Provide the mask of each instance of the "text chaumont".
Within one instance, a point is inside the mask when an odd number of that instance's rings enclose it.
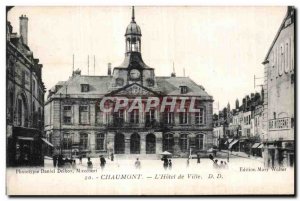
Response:
[[[131,180],[135,180],[142,179],[142,175],[140,174],[102,174],[100,178],[104,180],[128,180],[126,179]]]

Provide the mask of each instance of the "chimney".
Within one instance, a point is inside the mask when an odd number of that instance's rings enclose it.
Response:
[[[108,76],[111,76],[111,63],[108,63]]]
[[[22,15],[19,17],[20,23],[20,35],[21,35],[23,39],[23,43],[27,45],[28,43],[28,19],[26,15]]]

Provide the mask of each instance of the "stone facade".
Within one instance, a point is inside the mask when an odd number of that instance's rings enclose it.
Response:
[[[7,102],[6,106],[7,130],[7,166],[24,165],[39,165],[43,163],[42,146],[42,135],[44,120],[44,111],[43,107],[44,103],[44,85],[42,79],[42,64],[39,63],[39,59],[34,58],[33,54],[30,50],[27,43],[27,31],[28,18],[22,15],[20,18],[20,25],[21,35],[19,36],[13,32],[13,29],[9,22],[7,22],[6,58],[7,59],[6,68],[6,74],[7,78],[6,83],[6,92]]]
[[[265,166],[294,166],[294,137],[295,133],[294,126],[294,121],[295,117],[294,110],[295,99],[294,94],[295,70],[294,72],[295,60],[294,50],[295,46],[295,22],[294,7],[288,7],[286,15],[269,50],[263,63],[264,67],[265,80],[264,81],[264,111],[263,128],[267,134],[264,146]]]
[[[141,46],[141,28],[135,23],[134,11],[132,19],[125,32],[126,46],[125,59],[121,65],[114,67],[112,74],[110,63],[107,76],[91,76],[81,75],[80,70],[76,70],[68,80],[59,82],[49,91],[49,95],[45,105],[45,130],[47,137],[54,145],[55,149],[54,154],[63,154],[69,157],[76,155],[97,156],[101,154],[109,155],[113,153],[121,157],[139,156],[155,158],[160,156],[161,152],[168,151],[179,157],[200,152],[204,153],[212,147],[213,126],[212,117],[212,96],[208,95],[202,86],[197,84],[188,77],[176,77],[175,72],[170,76],[163,77],[155,76],[155,69],[148,66],[142,61]],[[119,110],[106,112],[100,108],[103,100],[110,97],[122,99],[126,98],[130,105],[139,99],[144,109],[147,99],[154,98],[159,101],[159,105],[151,106],[148,110],[140,109],[130,110],[129,106],[120,107]],[[184,107],[195,100],[195,107],[199,112],[170,111],[169,105],[162,111],[161,107],[165,102],[169,103],[173,101],[175,108],[180,108],[183,98],[185,102]],[[117,102],[113,100],[109,102],[105,102],[108,109],[117,108]]]

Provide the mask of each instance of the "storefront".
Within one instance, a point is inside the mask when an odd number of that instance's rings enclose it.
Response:
[[[36,129],[20,127],[14,127],[12,130],[12,134],[11,136],[7,138],[7,151],[8,155],[7,160],[7,165],[10,166],[41,166],[44,164],[44,160],[42,150],[42,144],[43,142],[41,136],[41,131],[40,131]]]

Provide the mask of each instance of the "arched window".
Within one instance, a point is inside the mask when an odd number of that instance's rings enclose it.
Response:
[[[156,138],[154,134],[148,134],[146,137],[146,154],[155,154],[156,152]]]
[[[118,132],[115,136],[114,145],[115,154],[124,154],[125,152],[125,138],[123,134],[119,133]]]
[[[133,154],[140,154],[140,138],[139,134],[135,133],[131,135],[130,142],[130,153]]]
[[[181,134],[180,137],[180,145],[181,151],[187,151],[188,147],[188,135],[186,134]]]
[[[28,109],[27,100],[24,94],[22,94],[18,96],[17,103],[17,125],[20,126],[27,127],[28,125]]]
[[[196,149],[199,150],[203,150],[204,146],[204,135],[202,134],[198,134],[197,133],[195,142],[196,144]]]
[[[173,152],[174,140],[173,134],[169,133],[165,134],[164,133],[163,140],[163,151],[168,151],[172,153]]]

